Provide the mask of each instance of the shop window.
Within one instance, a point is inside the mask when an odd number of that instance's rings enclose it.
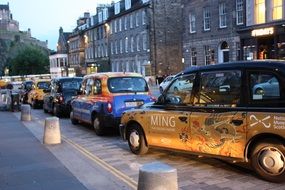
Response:
[[[205,65],[207,65],[211,64],[211,51],[210,46],[206,45],[205,47],[204,45],[204,49],[205,61]]]
[[[207,72],[201,73],[201,83],[199,88],[198,95],[195,99],[195,105],[202,106],[213,107],[234,107],[238,105],[240,100],[241,86],[241,71],[235,70],[229,71],[223,71]]]

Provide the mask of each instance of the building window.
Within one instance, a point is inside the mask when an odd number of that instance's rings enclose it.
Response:
[[[116,39],[115,44],[115,54],[118,54],[118,43]]]
[[[139,24],[139,15],[140,17],[139,13],[141,12],[137,12],[136,15],[136,25],[138,28]]]
[[[135,37],[131,36],[131,52],[134,52],[134,45],[135,41],[134,43],[134,38]]]
[[[125,16],[124,23],[124,29],[127,30],[127,28],[128,16]]]
[[[137,35],[136,40],[136,50],[139,51],[140,51],[140,37],[141,36]]]
[[[282,18],[283,13],[282,10],[282,5],[283,7],[282,2],[282,0],[273,0],[273,16],[272,14],[273,20],[283,19]]]
[[[133,28],[133,16],[134,15],[130,14],[130,28]]]
[[[145,34],[143,34],[142,39],[143,50],[147,50],[147,35]]]
[[[118,32],[117,31],[117,20],[114,20],[114,33]]]
[[[131,8],[131,0],[125,0],[125,9],[127,10]]]
[[[205,61],[205,65],[209,65],[211,62],[211,56],[210,51],[211,53],[210,48],[207,44],[205,47],[204,45],[204,49]]]
[[[146,23],[146,13],[144,9],[142,12],[142,25],[145,25]]]
[[[227,23],[225,22],[227,22],[226,17],[227,13],[226,15],[226,5],[225,3],[221,3],[220,5],[219,3],[219,24],[220,28],[224,28],[227,27]]]
[[[189,17],[190,29],[190,33],[195,33],[196,31],[196,18],[195,14],[191,13],[190,13]]]
[[[123,51],[123,40],[121,38],[119,42],[120,43],[119,48],[120,46],[120,52],[122,55]]]
[[[195,65],[193,66],[197,65],[197,53],[196,48],[191,48],[191,65]]]
[[[265,16],[266,18],[265,9],[265,0],[255,0],[255,20],[256,24],[266,23],[265,22]]]
[[[243,24],[243,0],[236,0],[236,15],[237,13],[236,17],[236,21],[237,25],[239,25]]]
[[[119,31],[122,31],[122,19],[120,17],[119,22]]]
[[[204,27],[204,31],[209,31],[210,29],[210,11],[208,7],[206,7],[205,9],[204,7],[203,14]]]
[[[125,40],[125,51],[127,54],[128,50],[128,37],[126,37]]]

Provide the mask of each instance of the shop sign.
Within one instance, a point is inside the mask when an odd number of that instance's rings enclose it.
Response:
[[[259,36],[270,35],[274,34],[274,28],[272,27],[268,28],[265,28],[252,30],[251,35],[251,36],[255,37]]]

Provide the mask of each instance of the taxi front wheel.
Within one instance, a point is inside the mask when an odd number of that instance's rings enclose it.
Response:
[[[273,182],[280,182],[284,181],[285,177],[285,149],[284,145],[280,142],[276,140],[267,140],[256,145],[252,153],[251,160],[252,167],[256,172],[259,175],[264,179]]]
[[[74,113],[72,110],[70,113],[70,119],[72,124],[74,125],[78,124],[78,120],[74,118]]]
[[[136,124],[134,124],[129,128],[127,137],[129,146],[131,150],[133,153],[138,155],[145,154],[148,150],[148,148],[146,144],[146,140],[143,132],[140,126]]]

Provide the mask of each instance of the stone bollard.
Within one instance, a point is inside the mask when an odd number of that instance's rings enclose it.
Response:
[[[24,105],[21,105],[21,121],[31,121],[31,109],[30,105],[26,104],[22,104]]]
[[[174,168],[160,162],[154,162],[152,163],[146,164],[141,167],[139,171],[138,190],[177,190],[178,188],[177,175],[177,170]]]
[[[61,142],[61,135],[60,131],[59,118],[55,117],[49,117],[45,119],[45,125],[44,132],[43,143],[46,144],[60,144]]]

